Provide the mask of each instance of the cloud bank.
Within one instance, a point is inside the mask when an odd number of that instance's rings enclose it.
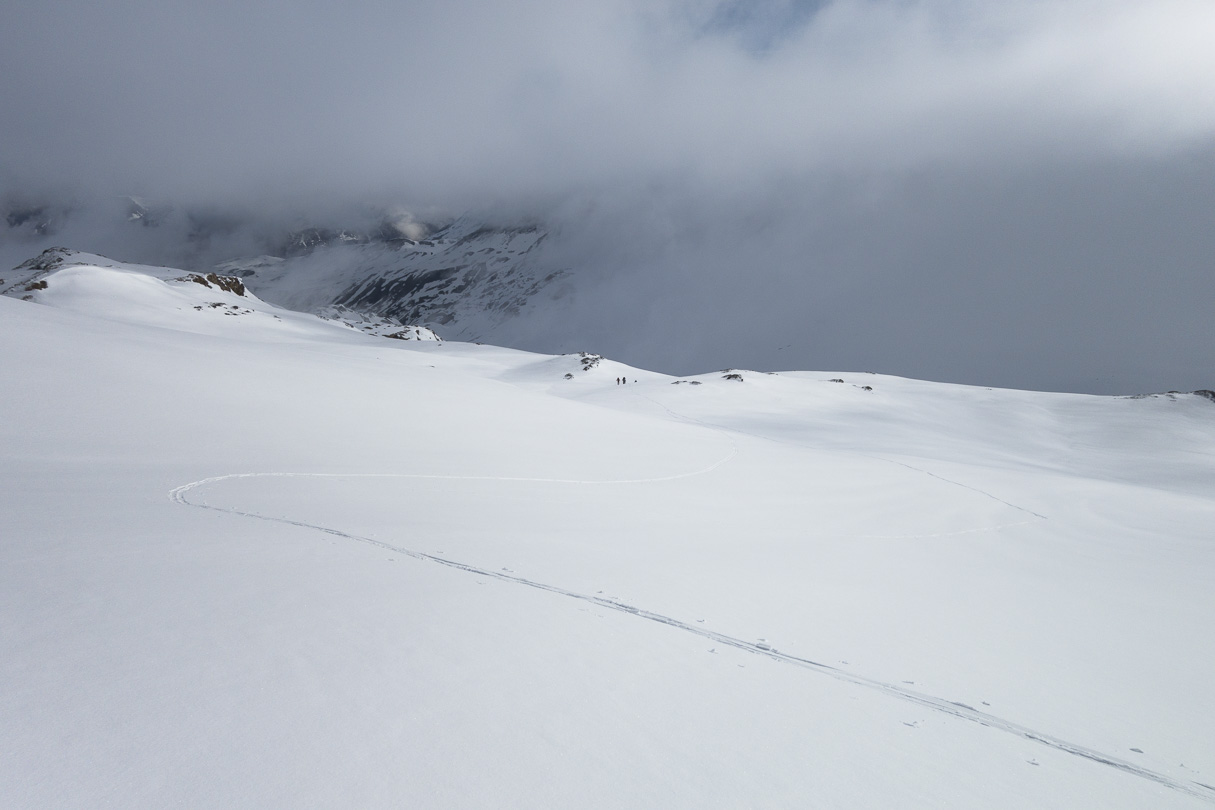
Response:
[[[617,335],[631,331],[667,353],[647,358],[671,368],[705,362],[714,350],[743,365],[779,364],[789,343],[790,366],[857,367],[979,382],[1088,390],[1205,384],[1215,357],[1202,344],[1196,300],[1214,299],[1210,276],[1215,130],[1215,7],[1204,0],[1009,0],[1000,3],[947,0],[721,0],[330,3],[257,0],[186,5],[116,0],[19,5],[7,10],[0,52],[0,192],[96,201],[139,193],[198,208],[251,210],[286,219],[366,204],[541,215],[559,226],[565,258],[596,280],[596,307],[615,306],[613,317],[579,321],[576,333],[645,357]],[[730,312],[744,317],[760,338],[718,340],[713,329]]]
[[[112,1],[10,6],[2,44],[4,169],[13,180],[172,197],[289,199],[300,193],[365,195],[377,190],[455,202],[554,194],[629,179],[690,176],[708,183],[763,183],[798,172],[898,170],[937,163],[1032,162],[1044,154],[1079,160],[1096,155],[1157,154],[1208,140],[1215,129],[1215,6],[1194,0],[963,3],[947,0],[824,3],[596,2],[299,3],[264,0],[187,4]]]

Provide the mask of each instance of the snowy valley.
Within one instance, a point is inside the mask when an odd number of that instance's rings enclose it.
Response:
[[[360,245],[359,275],[315,258],[188,272],[63,251],[4,276],[0,321],[4,397],[0,402],[0,805],[8,807],[480,807],[1197,808],[1215,806],[1215,532],[1215,395],[1205,392],[1113,397],[992,389],[842,371],[721,371],[674,378],[590,354],[544,355],[445,339],[422,327],[422,297],[469,323],[515,311],[561,280],[528,259],[539,233],[467,231],[410,246]],[[394,276],[404,255],[431,276]],[[481,265],[506,258],[515,275],[495,276]]]

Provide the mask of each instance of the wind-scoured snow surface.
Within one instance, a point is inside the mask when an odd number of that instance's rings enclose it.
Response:
[[[1215,588],[1215,402],[1193,394],[1119,398],[993,390],[854,373],[726,371],[679,379],[635,369],[592,354],[551,356],[452,342],[394,340],[272,305],[203,276],[100,262],[49,268],[0,299],[0,494],[0,807],[473,807],[1198,808],[1215,806]]]

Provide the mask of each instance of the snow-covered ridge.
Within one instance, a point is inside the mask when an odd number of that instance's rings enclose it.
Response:
[[[166,268],[126,263],[112,260],[106,257],[63,247],[53,247],[45,250],[40,254],[22,263],[0,277],[0,294],[15,296],[46,288],[40,284],[47,276],[66,267],[77,266],[89,266],[119,269],[131,272],[137,272],[155,277],[167,277],[171,275],[182,275],[183,271]]]
[[[245,317],[244,323],[294,332],[314,325],[326,327],[340,326],[374,336],[441,343],[432,330],[387,318],[370,316],[342,307],[328,307],[316,316],[287,310],[261,300],[247,288],[242,277],[214,273],[197,273],[168,268],[130,264],[63,248],[53,248],[15,268],[1,292],[9,296],[102,317],[192,331],[214,331],[217,317]]]
[[[318,312],[325,307],[340,306],[367,316],[426,326],[454,339],[485,340],[534,304],[569,293],[568,269],[546,254],[548,231],[534,220],[494,225],[469,216],[422,223],[403,210],[386,210],[378,222],[368,214],[352,215],[358,226],[319,223],[287,232],[284,226],[237,213],[188,211],[129,197],[110,212],[115,230],[123,232],[133,254],[148,257],[173,256],[179,266],[240,278],[264,300],[298,311]],[[7,210],[4,220],[14,244],[45,245],[57,232],[56,220],[68,218],[68,209],[36,206]],[[31,282],[29,267],[0,275],[0,287]],[[247,255],[233,252],[252,248],[259,252]]]

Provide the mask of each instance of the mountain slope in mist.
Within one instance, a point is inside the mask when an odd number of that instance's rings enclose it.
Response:
[[[366,241],[329,241],[294,256],[225,262],[218,267],[238,274],[265,299],[293,309],[315,311],[330,305],[437,328],[448,339],[476,339],[491,333],[494,327],[514,317],[538,295],[550,300],[560,292],[557,284],[568,272],[547,266],[541,254],[546,232],[538,226],[491,227],[463,218],[422,238]]]
[[[321,313],[346,313],[365,322],[383,318],[389,325],[416,324],[439,330],[444,337],[471,340],[486,337],[535,301],[546,304],[569,293],[568,270],[556,267],[542,255],[547,232],[539,225],[489,226],[466,217],[433,229],[417,224],[408,238],[396,227],[383,226],[373,233],[317,227],[280,235],[273,241],[279,254],[227,258],[203,269],[238,278],[262,298],[294,310]],[[0,276],[0,290],[15,291],[64,264],[96,263],[115,264],[112,260],[63,248],[51,248]],[[152,211],[135,202],[127,224],[140,223],[139,231],[158,228]],[[198,253],[199,260],[222,249],[218,244],[208,253]],[[43,240],[54,238],[35,229],[35,235]]]

